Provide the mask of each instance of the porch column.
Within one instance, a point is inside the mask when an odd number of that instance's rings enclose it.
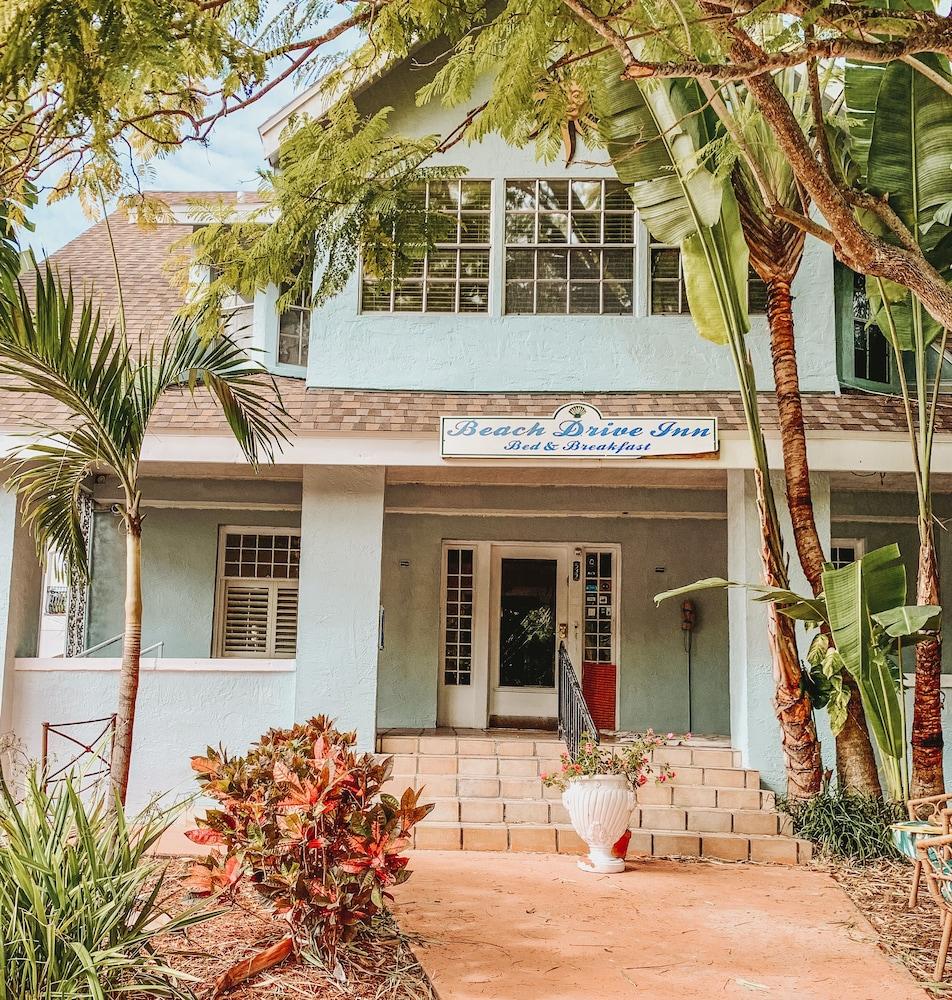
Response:
[[[35,656],[40,616],[42,576],[34,542],[28,531],[20,523],[18,504],[15,494],[5,489],[0,489],[0,651],[0,735],[14,730],[17,722],[14,715],[15,679],[15,657],[20,656]]]
[[[304,466],[303,481],[295,714],[298,721],[323,713],[335,718],[341,730],[357,729],[360,748],[371,750],[375,741],[381,561],[385,470],[381,467],[335,466]]]
[[[784,791],[786,781],[779,727],[774,711],[774,684],[767,630],[767,611],[765,605],[754,602],[746,591],[738,588],[729,591],[731,737],[733,745],[742,752],[744,766],[759,769],[765,785],[776,791]],[[763,578],[760,529],[753,472],[745,470],[729,470],[728,478],[728,578],[738,582],[761,582]],[[786,506],[782,475],[775,474],[773,483],[789,562],[792,589],[809,594],[809,588],[800,568]],[[822,543],[828,554],[830,534],[830,495],[828,474],[811,476],[816,521]],[[834,748],[825,713],[818,713],[818,724],[825,762],[833,761]],[[806,648],[803,629],[799,628],[801,660],[805,656]]]

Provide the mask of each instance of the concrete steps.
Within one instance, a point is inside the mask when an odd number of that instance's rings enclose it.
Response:
[[[378,739],[378,752],[394,759],[394,775],[385,790],[398,795],[408,786],[425,789],[425,800],[435,803],[433,811],[416,829],[414,845],[417,849],[520,851],[583,854],[586,848],[572,828],[558,790],[544,787],[541,774],[557,769],[564,745],[549,734],[513,733],[465,735],[384,735]],[[668,762],[677,773],[672,783],[644,785],[632,813],[629,855],[680,855],[789,864],[804,863],[812,854],[811,846],[790,836],[789,818],[775,811],[774,793],[761,789],[759,772],[741,767],[739,752],[727,746],[693,743],[667,746],[656,752],[656,760]]]

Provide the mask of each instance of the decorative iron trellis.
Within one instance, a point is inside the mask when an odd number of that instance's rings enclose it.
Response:
[[[87,613],[89,586],[88,582],[72,579],[69,584],[66,612],[67,616],[64,656],[69,657],[78,656],[86,646],[87,636]],[[80,528],[86,543],[87,564],[91,566],[92,534],[94,502],[90,494],[82,492],[79,499],[79,512]]]
[[[82,771],[81,776],[87,788],[91,787],[98,779],[110,773],[112,754],[115,736],[116,713],[106,717],[60,723],[44,722],[42,728],[41,764],[45,785],[62,780],[86,757],[99,763],[92,765],[95,769]],[[50,767],[50,736],[59,737],[79,749],[71,758],[51,772]],[[95,737],[89,743],[67,731],[90,726],[97,726]]]

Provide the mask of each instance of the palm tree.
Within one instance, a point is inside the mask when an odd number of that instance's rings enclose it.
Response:
[[[743,148],[730,174],[752,267],[766,286],[771,355],[781,439],[787,503],[798,560],[815,597],[823,591],[822,575],[826,559],[815,520],[797,363],[791,287],[802,260],[806,231],[781,218],[772,208],[777,204],[801,216],[809,213],[809,203],[775,137],[747,91],[728,83],[717,93],[711,88],[704,88],[734,141]],[[844,720],[835,736],[837,775],[840,786],[870,795],[882,794],[878,771],[859,688],[849,670],[843,670],[842,682],[849,695]],[[815,110],[821,103],[818,85],[805,86],[800,70],[786,70],[773,77],[801,121],[812,113],[821,119],[815,123],[818,144],[826,142],[823,119]]]
[[[755,376],[745,339],[749,326],[746,309],[748,255],[733,191],[701,162],[702,152],[715,136],[717,126],[706,98],[696,81],[662,80],[644,84],[621,82],[617,66],[610,65],[598,94],[598,124],[619,178],[626,184],[652,237],[662,243],[679,245],[691,314],[700,335],[729,349],[737,377],[755,464],[754,474],[762,540],[762,561],[765,582],[772,588],[788,590],[786,557],[759,414]],[[775,710],[781,732],[790,798],[811,798],[821,790],[822,764],[810,695],[803,684],[794,623],[771,603],[768,607],[768,631],[775,685]]]
[[[952,179],[948,167],[948,150],[952,142],[952,75],[947,58],[929,55],[916,60],[891,62],[886,67],[847,62],[845,74],[846,111],[850,118],[849,164],[870,199],[863,207],[885,214],[901,223],[906,236],[921,247],[929,260],[947,276],[952,231],[946,211],[952,202]],[[916,600],[921,605],[940,605],[940,581],[931,488],[931,463],[941,377],[948,332],[935,322],[911,292],[884,280],[866,278],[873,321],[890,341],[901,388],[917,493],[919,546]],[[942,649],[941,634],[917,644],[912,739],[912,795],[940,794],[944,789],[941,672]],[[911,381],[906,375],[907,358],[915,375]],[[930,361],[936,366],[930,378]]]
[[[140,664],[142,612],[141,564],[142,502],[139,479],[142,450],[150,420],[163,395],[170,391],[208,392],[217,402],[246,459],[255,467],[261,459],[270,461],[286,436],[285,413],[273,378],[228,337],[201,339],[191,321],[177,320],[163,341],[134,356],[123,332],[105,326],[87,299],[77,310],[70,284],[63,286],[49,266],[37,271],[33,306],[19,277],[5,282],[0,303],[0,376],[2,388],[46,397],[59,405],[61,415],[53,425],[35,422],[28,440],[7,457],[13,466],[7,485],[20,493],[24,522],[33,535],[41,558],[51,550],[82,579],[88,574],[85,540],[80,526],[79,502],[90,474],[107,470],[118,478],[120,498],[115,510],[125,532],[126,556],[124,628],[111,778],[123,803],[128,784]]]

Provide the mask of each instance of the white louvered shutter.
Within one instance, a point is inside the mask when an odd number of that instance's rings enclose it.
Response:
[[[226,656],[253,655],[268,656],[271,594],[271,588],[268,584],[253,585],[230,582],[226,585],[223,630],[223,652]]]
[[[274,638],[274,647],[273,651],[276,656],[294,656],[296,652],[298,613],[298,590],[297,586],[282,585],[275,588],[276,596],[276,603]]]

